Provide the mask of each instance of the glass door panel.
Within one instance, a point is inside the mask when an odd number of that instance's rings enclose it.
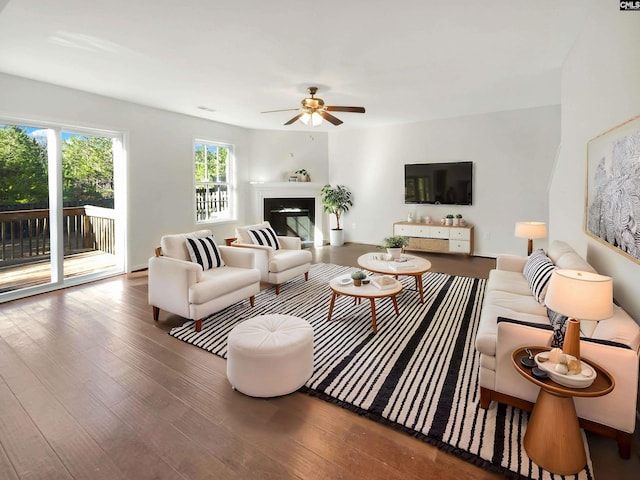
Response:
[[[116,222],[114,206],[114,171],[113,138],[107,137],[76,134],[62,131],[62,180],[63,202],[62,227],[64,247],[64,278],[96,273],[116,267]]]
[[[49,206],[48,155],[48,130],[30,126],[0,124],[0,294],[24,288],[51,283]]]

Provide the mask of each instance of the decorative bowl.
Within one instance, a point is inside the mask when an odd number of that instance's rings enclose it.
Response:
[[[563,374],[555,370],[557,363],[548,361],[549,356],[549,352],[542,352],[535,355],[535,360],[539,368],[547,372],[550,378],[555,382],[566,387],[575,388],[587,388],[594,382],[597,375],[595,369],[585,362],[581,361],[582,372],[578,374]]]

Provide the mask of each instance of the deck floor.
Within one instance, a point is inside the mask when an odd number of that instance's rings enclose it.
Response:
[[[49,283],[51,280],[51,263],[47,260],[15,265],[0,268],[0,293],[11,291],[27,287]],[[109,254],[99,251],[86,252],[69,255],[64,258],[64,274],[66,278],[92,273],[116,266],[116,258],[113,254]]]

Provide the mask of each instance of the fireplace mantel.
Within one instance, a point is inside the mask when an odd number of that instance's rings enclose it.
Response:
[[[308,182],[266,182],[262,183],[250,183],[254,194],[254,215],[257,222],[264,220],[264,198],[306,198],[313,197],[315,200],[315,213],[314,246],[323,246],[323,213],[320,194],[323,184]]]

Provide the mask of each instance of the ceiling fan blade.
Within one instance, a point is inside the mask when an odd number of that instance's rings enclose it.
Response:
[[[293,123],[299,119],[304,113],[305,112],[302,112],[295,116],[284,124],[285,125],[289,125]]]
[[[293,108],[291,109],[283,109],[267,111],[259,112],[262,113],[270,113],[281,112],[292,111],[296,111],[300,109],[298,108]]]
[[[334,125],[337,126],[343,123],[344,122],[334,116],[325,111],[318,111],[317,113],[323,117],[325,119]]]
[[[327,111],[350,112],[355,113],[365,113],[365,108],[363,107],[341,106],[328,106],[324,108]]]

